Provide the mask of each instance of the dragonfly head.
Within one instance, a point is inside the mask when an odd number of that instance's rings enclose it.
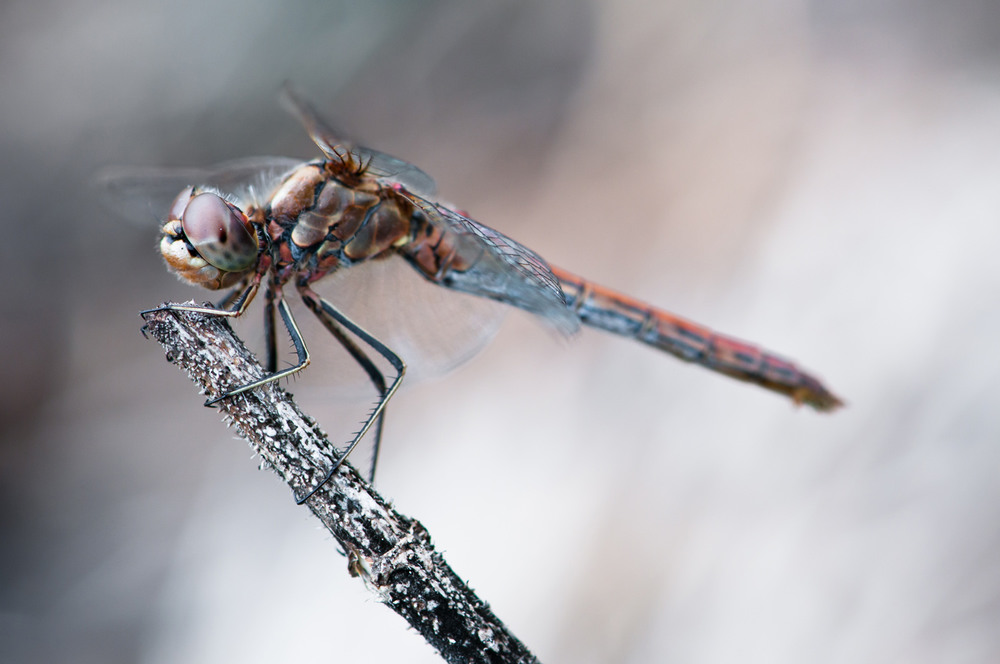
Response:
[[[241,282],[259,261],[259,247],[257,231],[240,208],[213,192],[201,191],[194,187],[187,187],[177,196],[161,229],[160,250],[170,270],[189,283],[215,290],[229,287]]]

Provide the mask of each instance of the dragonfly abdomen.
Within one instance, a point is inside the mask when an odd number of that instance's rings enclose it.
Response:
[[[462,241],[461,237],[450,230],[429,222],[421,212],[415,211],[412,216],[412,234],[408,242],[398,247],[399,252],[428,280],[443,285],[453,273],[467,271],[479,256],[469,256],[469,248]]]
[[[559,268],[552,267],[553,272],[559,279],[569,305],[577,314],[583,324],[628,337],[669,353],[683,360],[695,363],[737,379],[753,383],[792,398],[797,403],[804,403],[822,411],[832,410],[842,405],[841,400],[827,390],[821,382],[792,363],[756,346],[722,334],[607,288],[600,286]]]

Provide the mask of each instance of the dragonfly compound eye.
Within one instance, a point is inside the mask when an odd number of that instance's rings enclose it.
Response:
[[[187,206],[194,195],[194,186],[188,186],[174,199],[167,217],[168,220],[180,220]]]
[[[258,253],[258,244],[256,234],[252,226],[241,212],[213,193],[202,193],[191,199],[183,213],[181,220],[184,232],[188,240],[202,258],[215,267],[226,272],[241,272],[251,267],[256,261]]]

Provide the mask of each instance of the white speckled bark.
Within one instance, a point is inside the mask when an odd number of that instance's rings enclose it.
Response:
[[[309,499],[307,506],[348,553],[348,572],[361,578],[378,599],[401,615],[449,662],[529,663],[538,661],[465,584],[434,549],[428,533],[418,521],[399,514],[348,464],[344,464],[329,482]],[[295,495],[303,495],[318,483],[333,462],[336,450],[313,420],[301,411],[281,387],[272,384],[225,400],[216,405],[229,425],[248,441],[264,462],[289,484]],[[147,315],[146,331],[167,349],[167,360],[183,369],[212,399],[223,392],[263,377],[264,370],[223,319],[196,314],[160,311]]]

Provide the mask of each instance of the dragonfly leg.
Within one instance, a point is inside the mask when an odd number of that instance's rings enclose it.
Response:
[[[367,373],[379,392],[378,402],[352,440],[327,472],[323,479],[304,496],[296,499],[297,504],[302,504],[328,482],[372,426],[376,427],[376,442],[371,471],[373,477],[380,439],[385,407],[398,388],[405,373],[405,364],[398,355],[369,333],[355,323],[305,285],[301,285],[299,289],[304,301],[323,323]],[[356,343],[346,336],[345,329],[378,353],[390,363],[397,372],[390,385],[386,388],[384,376],[367,355]]]
[[[311,297],[304,297],[304,301],[326,328],[348,352],[351,356],[364,370],[373,384],[379,396],[380,400],[384,398],[388,391],[384,374],[375,364],[361,347],[349,337],[343,327],[331,316],[325,311],[317,300]],[[374,430],[374,440],[371,464],[368,477],[369,482],[373,482],[380,448],[385,412],[385,407],[379,414],[373,426]]]
[[[275,313],[274,296],[275,290],[272,286],[266,290],[265,297],[264,322],[264,327],[266,354],[266,370],[273,375],[277,370],[277,350],[275,324]]]
[[[218,307],[179,304],[170,303],[154,308],[141,311],[140,315],[144,317],[148,314],[163,311],[183,311],[223,317],[237,317],[243,314],[256,294],[260,283],[260,279],[254,279],[238,296],[234,297],[238,290],[229,293],[220,303]],[[228,308],[221,305],[229,304]]]
[[[280,295],[280,291],[276,291],[278,295],[277,309],[288,332],[296,352],[298,360],[296,365],[279,371],[273,372],[261,379],[231,390],[216,398],[206,401],[205,406],[211,406],[222,400],[289,376],[305,368],[310,362],[310,356],[288,306],[284,299]]]
[[[246,287],[242,285],[231,290],[220,300],[216,303],[215,307],[220,310],[228,310],[242,293]]]

